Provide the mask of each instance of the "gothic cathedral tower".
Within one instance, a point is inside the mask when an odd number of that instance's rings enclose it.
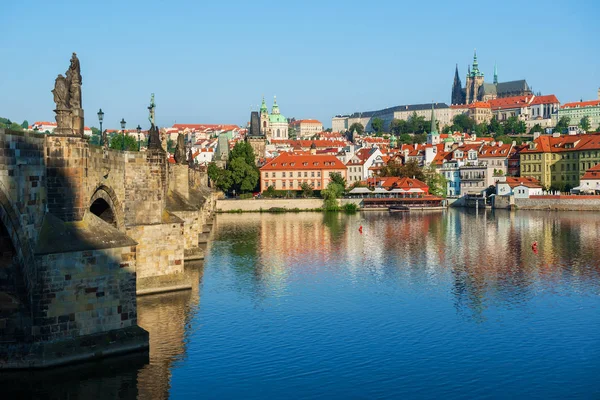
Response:
[[[458,66],[456,65],[454,80],[452,88],[451,101],[451,105],[459,105],[465,103],[465,94],[462,87],[462,82],[461,82],[458,70]]]
[[[476,50],[474,53],[473,68],[468,73],[466,81],[466,104],[470,104],[481,100],[480,88],[484,85],[484,74],[478,70],[478,64]]]

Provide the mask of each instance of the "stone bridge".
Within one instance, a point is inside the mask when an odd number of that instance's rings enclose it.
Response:
[[[204,228],[209,224],[216,198],[207,187],[205,174],[184,164],[170,164],[163,149],[151,149],[139,152],[116,151],[90,145],[86,138],[75,135],[44,135],[0,130],[0,244],[2,251],[0,265],[0,368],[35,368],[148,348],[148,333],[137,326],[136,295],[173,290],[182,290],[192,287],[183,274],[185,260],[202,258],[201,242]]]

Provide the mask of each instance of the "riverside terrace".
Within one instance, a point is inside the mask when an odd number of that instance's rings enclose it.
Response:
[[[389,190],[379,187],[377,187],[372,190],[365,187],[358,187],[351,190],[348,194],[347,198],[356,199],[362,199],[361,204],[361,209],[385,209],[396,206],[402,206],[410,208],[442,208],[446,206],[446,202],[443,198],[427,194],[423,189],[417,188],[412,188],[407,190],[400,188],[396,188]]]

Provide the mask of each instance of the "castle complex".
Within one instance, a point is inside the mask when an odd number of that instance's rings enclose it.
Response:
[[[520,80],[505,82],[498,82],[497,66],[494,67],[494,74],[493,83],[484,83],[484,74],[479,70],[476,52],[474,54],[473,65],[468,67],[465,87],[462,87],[457,65],[456,67],[451,96],[451,105],[470,104],[480,101],[486,101],[498,98],[517,96],[528,96],[533,94],[532,91],[525,80]]]

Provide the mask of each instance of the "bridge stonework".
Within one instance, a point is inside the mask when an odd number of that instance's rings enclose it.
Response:
[[[161,149],[138,152],[114,151],[90,145],[85,138],[74,136],[45,135],[0,130],[0,241],[3,256],[0,263],[0,368],[36,368],[124,352],[148,349],[148,334],[137,325],[137,295],[190,288],[184,272],[184,260],[204,257],[198,242],[216,204],[216,197],[207,187],[206,173],[181,165],[169,164],[165,153]]]

